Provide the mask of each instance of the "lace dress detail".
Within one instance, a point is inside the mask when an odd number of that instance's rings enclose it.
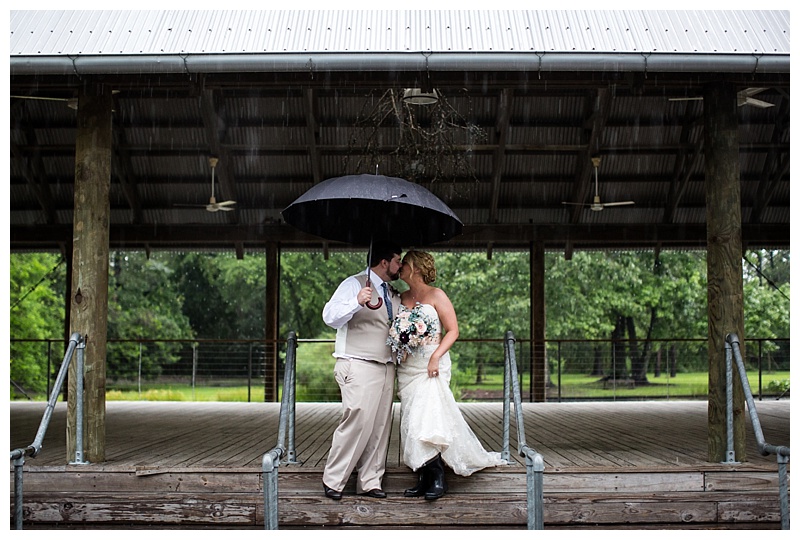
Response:
[[[437,332],[424,344],[414,348],[397,368],[398,392],[401,402],[401,440],[404,463],[415,471],[440,453],[444,461],[457,475],[466,476],[487,467],[508,464],[497,452],[487,452],[462,416],[449,386],[451,378],[451,362],[449,352],[440,359],[438,377],[428,377],[427,367],[430,356],[437,348],[441,337],[440,322],[435,308],[427,304],[417,304],[412,310],[424,310],[424,314],[435,320]],[[401,305],[400,310],[410,310]]]

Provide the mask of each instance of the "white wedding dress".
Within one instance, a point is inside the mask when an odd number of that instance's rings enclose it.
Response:
[[[436,331],[434,336],[428,339],[428,343],[419,346],[401,362],[397,369],[398,392],[401,402],[401,441],[404,463],[415,471],[440,453],[443,460],[457,475],[466,476],[487,467],[508,464],[497,452],[487,452],[462,416],[449,386],[451,375],[451,362],[449,352],[440,359],[438,377],[428,377],[427,367],[430,356],[435,350],[441,337],[441,325],[435,308],[431,304],[418,304],[413,308],[422,310],[435,321]],[[399,310],[409,310],[404,305]]]

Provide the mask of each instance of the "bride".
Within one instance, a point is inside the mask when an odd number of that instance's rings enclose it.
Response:
[[[446,493],[447,486],[444,476],[444,463],[458,475],[467,476],[486,467],[508,464],[497,452],[487,452],[463,418],[450,389],[451,365],[449,350],[459,336],[457,318],[453,305],[444,291],[430,285],[436,278],[434,259],[429,253],[411,250],[405,255],[399,276],[410,288],[401,295],[402,304],[390,327],[388,342],[400,361],[397,370],[398,392],[401,403],[401,437],[404,463],[418,473],[418,484],[403,493],[408,497],[424,496],[429,500],[436,500]]]

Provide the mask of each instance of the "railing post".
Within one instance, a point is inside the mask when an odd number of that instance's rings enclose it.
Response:
[[[84,376],[84,355],[86,344],[86,338],[84,337],[78,342],[76,348],[77,356],[76,375],[77,373],[76,388],[76,436],[75,459],[70,464],[80,465],[89,463],[84,460]]]
[[[195,400],[196,372],[197,374],[197,343],[193,343],[192,348],[192,368],[191,381],[192,395],[192,399]]]
[[[141,393],[142,387],[141,389],[142,375],[142,344],[143,343],[139,342],[138,346],[139,351],[138,358],[138,393],[141,398]]]
[[[12,453],[12,457],[14,468],[15,494],[14,521],[15,519],[15,530],[23,530],[23,468],[25,460],[25,455],[23,451],[18,450]]]
[[[777,457],[779,480],[779,492],[781,515],[781,530],[790,530],[790,517],[787,472],[787,465],[790,457],[778,452]]]
[[[289,371],[285,374],[284,381],[284,392],[288,392],[288,399],[286,402],[288,405],[288,430],[287,463],[297,464],[295,449],[295,429],[296,407],[295,393],[296,391],[296,360],[297,338],[295,332],[290,332],[287,341],[287,360],[284,367]],[[291,354],[291,362],[289,360]]]
[[[278,468],[280,460],[280,456],[275,454],[277,452],[273,451],[265,454],[262,460],[263,492],[264,492],[264,525],[266,530],[278,530]]]
[[[544,462],[541,455],[526,447],[524,450],[526,463],[527,506],[527,528],[530,530],[543,530],[543,480]]]
[[[733,430],[733,380],[732,357],[732,345],[726,338],[725,345],[726,373],[726,460],[722,463],[733,464],[737,463],[735,457],[734,439]]]
[[[503,440],[501,457],[506,460],[510,460],[510,404],[511,384],[509,358],[509,341],[514,338],[510,331],[507,331],[503,342],[504,352],[504,383],[503,406]]]
[[[251,341],[249,344],[248,356],[247,379],[247,388],[248,400],[247,398],[248,403],[251,402],[252,373],[252,356],[253,344]]]
[[[562,370],[561,347],[561,341],[557,341],[557,365],[558,367],[557,372],[558,384],[557,395],[557,399],[558,403],[561,403],[562,393]]]
[[[50,385],[51,373],[51,359],[52,341],[48,339],[47,344],[47,357],[46,380],[46,394],[49,395],[51,389]]]

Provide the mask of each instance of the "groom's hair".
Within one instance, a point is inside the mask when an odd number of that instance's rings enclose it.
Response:
[[[398,255],[402,253],[402,248],[397,244],[381,242],[382,243],[375,243],[372,248],[372,256],[369,264],[371,268],[377,265],[383,260],[391,261],[395,255]]]

